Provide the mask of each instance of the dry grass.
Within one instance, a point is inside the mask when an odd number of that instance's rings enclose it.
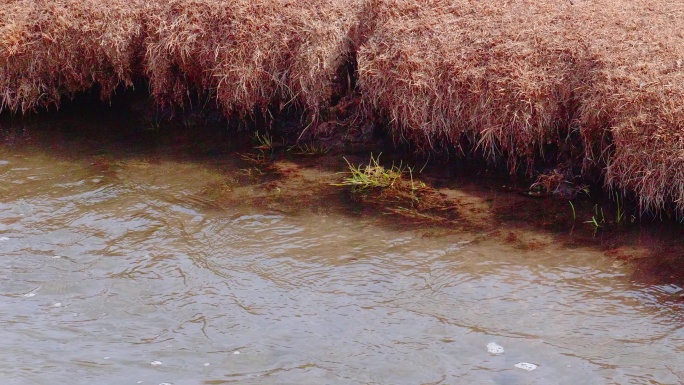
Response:
[[[99,0],[4,0],[0,10],[0,111],[5,109],[26,111],[38,107],[58,105],[62,96],[71,96],[77,92],[86,91],[96,84],[100,86],[103,97],[108,97],[119,84],[133,84],[134,67],[138,61],[143,35],[143,25],[141,17],[144,0],[113,0],[104,2]]]
[[[316,117],[326,107],[335,89],[337,72],[349,58],[352,46],[350,36],[358,22],[361,1],[269,0],[235,0],[228,3],[218,0],[174,0],[163,6],[158,14],[151,17],[149,38],[147,44],[147,71],[154,95],[160,100],[183,104],[195,93],[208,93],[216,99],[227,114],[248,114],[255,110],[265,111],[272,106],[277,107],[275,113],[292,103]]]
[[[577,92],[585,83],[582,73],[577,71],[587,56],[585,47],[565,37],[564,26],[556,21],[569,5],[554,1],[506,2],[458,0],[432,0],[424,2],[401,0],[387,0],[378,5],[377,27],[368,44],[359,51],[359,81],[369,105],[382,113],[406,136],[433,144],[434,140],[446,139],[452,143],[459,143],[464,136],[493,158],[503,155],[508,157],[512,169],[516,169],[521,160],[529,164],[538,156],[543,145],[561,140],[568,130],[569,111],[576,102]],[[540,22],[548,28],[539,28]]]
[[[612,2],[608,0],[581,1],[575,12],[582,25],[596,61],[592,86],[581,95],[582,103],[580,110],[581,122],[586,142],[599,142],[599,136],[609,135],[612,142],[603,147],[606,184],[612,187],[635,193],[643,211],[675,207],[679,214],[684,213],[684,4],[677,2],[642,0]],[[594,159],[601,158],[601,154],[595,152],[588,155]]]
[[[104,99],[120,85],[131,85],[137,77],[149,79],[152,94],[159,103],[185,105],[199,96],[213,100],[229,115],[276,114],[291,105],[309,116],[304,125],[315,130],[338,93],[344,93],[344,70],[350,60],[358,66],[358,90],[362,98],[363,116],[375,116],[401,135],[429,147],[468,145],[492,159],[506,159],[511,170],[532,170],[540,163],[572,163],[564,170],[581,169],[588,174],[601,173],[608,187],[636,195],[643,211],[667,209],[684,214],[684,5],[660,0],[329,0],[109,0],[0,0],[0,110],[27,111],[39,106],[59,105],[60,99],[99,85]]]
[[[681,214],[684,208],[684,6],[675,2],[640,0],[575,0],[569,1],[539,0],[480,1],[470,0],[384,0],[376,8],[376,27],[367,44],[358,51],[359,83],[367,105],[384,117],[405,136],[434,146],[437,139],[457,145],[465,138],[493,159],[501,155],[506,157],[513,171],[523,162],[529,171],[536,161],[558,162],[564,159],[544,159],[544,149],[550,145],[560,149],[578,145],[584,148],[567,150],[587,173],[599,168],[604,175],[607,186],[636,193],[643,211],[674,207]]]

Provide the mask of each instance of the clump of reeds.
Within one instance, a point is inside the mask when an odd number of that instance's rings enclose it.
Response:
[[[217,0],[173,0],[162,6],[160,12],[151,17],[146,60],[153,95],[161,101],[184,105],[195,94],[215,97],[226,114],[248,115],[255,111],[276,114],[290,105],[298,106],[315,118],[328,104],[337,82],[336,76],[339,69],[351,55],[350,35],[357,23],[361,1],[269,0],[236,0],[229,3]]]
[[[89,0],[7,0],[0,8],[0,111],[5,109],[26,111],[34,108],[59,104],[61,98],[99,86],[103,97],[108,97],[119,84],[132,85],[134,78],[135,66],[139,61],[143,35],[143,23],[141,18],[144,0],[113,0],[109,1]]]

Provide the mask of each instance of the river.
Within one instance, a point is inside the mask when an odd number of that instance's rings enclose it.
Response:
[[[192,135],[158,135],[153,132],[92,134],[117,127],[78,130],[60,122],[42,130],[6,132],[0,155],[0,383],[7,385],[48,384],[675,384],[684,383],[684,307],[682,282],[640,278],[633,264],[620,262],[595,246],[556,243],[556,235],[533,228],[518,229],[518,237],[536,238],[538,247],[524,247],[475,230],[439,231],[420,226],[400,227],[380,215],[344,212],[348,205],[334,193],[315,185],[317,179],[336,178],[336,172],[285,161],[279,165],[304,178],[299,191],[285,183],[255,182],[243,156],[230,149],[230,138],[199,143]]]

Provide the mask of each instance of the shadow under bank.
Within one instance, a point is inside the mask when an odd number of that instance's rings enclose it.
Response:
[[[194,163],[213,170],[221,177],[196,188],[196,193],[187,204],[200,205],[209,210],[224,210],[237,202],[288,215],[299,215],[303,212],[330,213],[364,218],[380,226],[418,231],[424,238],[466,233],[472,242],[495,242],[508,244],[531,254],[557,244],[566,248],[589,247],[597,249],[615,263],[633,266],[632,280],[639,283],[684,285],[684,230],[679,222],[665,218],[648,218],[637,215],[634,206],[625,201],[617,211],[615,200],[592,192],[569,199],[530,190],[531,180],[522,175],[512,177],[504,170],[478,160],[476,156],[452,156],[420,152],[377,128],[340,133],[336,136],[302,141],[291,127],[299,123],[294,116],[277,120],[231,121],[210,108],[182,111],[165,111],[151,105],[145,87],[122,92],[108,104],[100,103],[97,92],[80,95],[59,110],[24,116],[0,116],[0,144],[10,151],[42,154],[59,159],[78,162],[113,177],[129,162],[157,163],[162,162]],[[336,185],[348,175],[349,165],[365,165],[374,155],[387,170],[394,165],[404,166],[402,177],[419,187],[407,194],[392,188],[354,192],[348,187]],[[684,301],[684,296],[677,294],[671,300]]]

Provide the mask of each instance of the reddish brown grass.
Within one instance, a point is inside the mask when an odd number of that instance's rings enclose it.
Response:
[[[27,111],[39,106],[58,105],[61,98],[100,85],[103,98],[109,96],[118,85],[131,85],[137,76],[147,78],[156,102],[183,105],[199,96],[213,98],[227,114],[248,115],[254,112],[276,114],[291,104],[307,114],[311,127],[323,118],[343,80],[338,78],[350,61],[358,67],[358,87],[364,111],[405,137],[428,146],[457,146],[466,142],[492,159],[505,158],[512,170],[531,170],[540,162],[571,162],[589,173],[600,171],[608,187],[635,194],[643,210],[673,209],[684,214],[684,7],[677,2],[649,0],[346,0],[151,0],[0,0],[0,110]]]
[[[684,206],[684,6],[675,2],[644,0],[617,1],[603,0],[511,0],[502,2],[466,0],[384,0],[377,7],[376,27],[367,45],[359,50],[359,83],[368,105],[384,116],[406,136],[429,142],[437,138],[447,138],[455,145],[465,136],[493,158],[501,154],[506,156],[513,170],[523,161],[529,168],[549,143],[560,148],[578,144],[584,147],[575,157],[587,170],[600,168],[609,187],[636,193],[643,211],[674,207],[681,215]]]
[[[361,1],[271,0],[236,0],[229,3],[218,0],[174,0],[161,7],[158,14],[152,15],[150,23],[150,36],[147,43],[147,70],[153,92],[158,99],[183,104],[193,92],[208,92],[215,97],[227,114],[245,114],[257,109],[263,111],[274,105],[280,109],[293,102],[316,117],[327,105],[337,83],[336,74],[351,55],[350,33],[357,26]]]
[[[58,105],[61,97],[87,90],[97,83],[101,88],[102,94],[105,98],[120,84],[132,84],[133,70],[143,37],[141,14],[143,0],[113,0],[104,2],[99,0],[3,0],[0,9],[0,111],[4,109],[27,111],[36,107]]]
[[[515,169],[519,161],[532,162],[546,143],[558,141],[567,130],[568,109],[574,104],[577,92],[584,84],[583,74],[575,71],[586,56],[585,47],[565,37],[562,24],[556,22],[567,6],[554,1],[508,2],[504,5],[494,1],[458,0],[433,0],[420,2],[409,0],[386,0],[377,9],[377,26],[368,43],[359,50],[359,81],[368,104],[387,117],[405,136],[430,141],[446,137],[451,143],[457,143],[464,135],[493,158],[504,154],[509,157],[511,169]],[[541,22],[546,28],[538,28]]]
[[[592,50],[596,65],[592,75],[593,83],[581,96],[581,125],[585,133],[585,141],[597,143],[607,130],[613,142],[603,146],[606,184],[610,186],[635,193],[643,210],[655,210],[674,205],[681,215],[684,211],[684,4],[677,2],[646,0],[618,1],[594,0],[579,2],[574,13]],[[595,159],[603,155],[595,152],[589,155]]]

